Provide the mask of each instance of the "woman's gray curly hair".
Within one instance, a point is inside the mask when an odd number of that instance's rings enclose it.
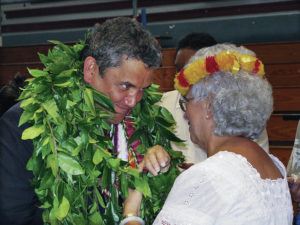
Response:
[[[207,100],[214,117],[215,127],[214,133],[220,136],[224,136],[228,135],[233,136],[242,136],[253,139],[258,137],[264,129],[273,109],[273,105],[272,88],[268,81],[254,74],[241,70],[236,74],[234,75],[229,72],[217,72],[212,75],[207,76],[199,82],[193,85],[188,95],[196,101]],[[255,53],[243,47],[238,47],[231,44],[220,44],[199,50],[196,54],[190,61],[191,62],[197,59],[217,54],[222,51],[226,50],[239,52],[243,54],[255,55]]]

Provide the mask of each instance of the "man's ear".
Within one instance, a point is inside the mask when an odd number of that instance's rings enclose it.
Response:
[[[84,78],[85,82],[89,84],[93,83],[94,77],[97,76],[98,76],[99,70],[99,69],[96,62],[95,58],[91,57],[93,56],[89,56],[85,59],[84,64],[84,70],[83,68]]]

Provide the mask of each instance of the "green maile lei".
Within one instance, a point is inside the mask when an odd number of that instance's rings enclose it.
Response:
[[[89,86],[83,81],[83,63],[79,56],[85,44],[79,42],[71,47],[57,41],[52,41],[55,46],[47,55],[39,54],[40,59],[44,66],[44,70],[28,69],[32,76],[28,82],[19,99],[22,100],[21,106],[24,111],[19,121],[19,125],[26,123],[31,125],[22,133],[22,139],[32,139],[34,147],[33,154],[27,164],[27,169],[33,172],[34,176],[32,184],[43,208],[43,220],[45,224],[74,224],[78,225],[95,224],[118,224],[122,218],[122,201],[128,194],[128,188],[136,189],[142,192],[144,196],[141,208],[141,216],[147,224],[151,224],[162,206],[179,172],[177,166],[182,160],[182,154],[171,149],[170,141],[181,142],[173,133],[175,122],[171,114],[164,108],[157,105],[162,95],[158,90],[158,85],[153,85],[145,91],[142,101],[132,111],[132,119],[135,131],[128,141],[129,145],[136,140],[140,140],[140,144],[136,150],[139,154],[144,154],[148,148],[158,144],[164,147],[173,159],[169,171],[154,177],[147,173],[139,173],[137,169],[130,167],[128,162],[118,159],[112,151],[113,145],[110,135],[111,126],[107,120],[112,117],[113,107],[111,101],[106,97]]]

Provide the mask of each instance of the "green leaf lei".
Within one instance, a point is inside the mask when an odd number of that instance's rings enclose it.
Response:
[[[135,132],[128,141],[130,143],[138,139],[142,142],[136,150],[143,155],[149,147],[157,144],[162,145],[168,151],[172,158],[171,168],[168,172],[154,177],[149,174],[139,173],[137,169],[130,167],[128,163],[117,158],[111,151],[113,144],[110,136],[111,126],[107,120],[112,117],[113,107],[110,100],[87,85],[83,80],[83,63],[79,56],[85,44],[79,42],[71,47],[57,41],[52,41],[56,46],[45,55],[39,54],[40,59],[44,66],[44,70],[28,69],[32,76],[29,80],[19,99],[22,100],[21,106],[24,110],[19,122],[19,126],[25,123],[32,125],[22,133],[22,139],[32,139],[34,146],[33,154],[27,165],[27,169],[33,171],[34,177],[32,182],[43,209],[43,219],[45,224],[74,224],[78,225],[95,224],[118,224],[122,218],[122,202],[128,194],[128,187],[137,189],[144,194],[141,211],[141,215],[147,224],[151,224],[161,208],[176,177],[179,173],[177,165],[182,162],[182,154],[171,150],[170,141],[182,141],[174,135],[173,129],[175,122],[172,116],[166,109],[155,104],[160,100],[162,95],[158,90],[158,85],[153,85],[146,91],[142,100],[134,109],[132,113],[132,118],[135,128]]]

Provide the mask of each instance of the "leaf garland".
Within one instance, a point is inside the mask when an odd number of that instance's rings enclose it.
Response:
[[[130,138],[129,143],[139,139],[141,143],[137,150],[143,155],[149,147],[159,143],[168,151],[172,158],[172,164],[170,170],[166,173],[153,177],[149,174],[139,173],[137,169],[130,167],[128,163],[120,160],[111,152],[113,146],[110,134],[111,126],[107,120],[113,116],[113,105],[107,97],[88,86],[83,80],[83,63],[79,56],[85,44],[79,42],[71,47],[57,41],[50,41],[56,46],[48,51],[48,55],[39,54],[40,59],[44,66],[44,70],[28,69],[32,77],[28,82],[19,99],[22,100],[21,106],[24,110],[18,125],[28,123],[32,125],[23,132],[22,139],[32,139],[34,147],[33,154],[27,164],[27,169],[33,171],[34,177],[32,182],[43,209],[43,219],[45,224],[57,225],[62,224],[90,225],[109,224],[118,224],[122,217],[122,200],[128,196],[128,187],[137,189],[143,193],[144,197],[142,204],[141,214],[147,224],[151,224],[159,211],[178,173],[177,164],[183,161],[181,153],[172,151],[170,141],[182,141],[174,135],[173,130],[175,122],[172,116],[165,108],[155,105],[161,98],[157,85],[153,85],[146,91],[142,100],[133,110],[132,117],[136,131]]]

